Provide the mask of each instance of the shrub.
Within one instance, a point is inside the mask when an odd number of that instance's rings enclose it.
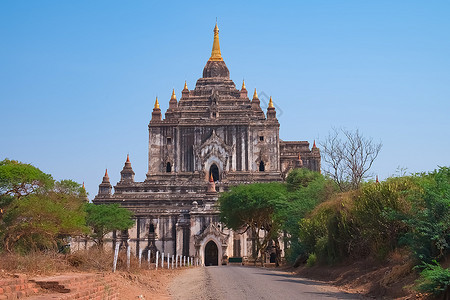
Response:
[[[421,174],[414,176],[421,189],[412,199],[412,208],[410,212],[402,217],[403,221],[409,228],[408,232],[403,236],[401,241],[410,247],[419,261],[430,262],[434,259],[439,260],[450,252],[450,168],[444,167],[436,171],[426,174]]]
[[[317,258],[316,254],[315,253],[311,253],[308,258],[307,261],[307,266],[310,267],[314,266],[316,264]]]
[[[305,249],[310,253],[316,253],[318,262],[326,262],[331,264],[349,255],[351,249],[349,241],[352,239],[354,228],[351,212],[352,208],[352,196],[353,192],[347,192],[338,195],[332,199],[321,204],[315,208],[311,214],[300,222],[300,239],[305,245]]]
[[[420,273],[420,278],[417,282],[417,286],[416,287],[418,291],[436,296],[440,296],[444,294],[448,294],[450,289],[450,269],[445,269],[440,266],[436,261],[433,261],[433,264],[424,264],[425,269]]]

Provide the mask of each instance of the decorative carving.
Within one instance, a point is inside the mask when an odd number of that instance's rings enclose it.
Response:
[[[220,241],[222,247],[226,248],[227,246],[229,235],[222,232],[214,223],[210,223],[209,226],[204,229],[200,234],[194,235],[195,246],[199,248],[201,244],[208,236],[212,236],[216,237],[216,239]]]
[[[213,128],[211,135],[203,144],[198,147],[194,147],[193,149],[196,160],[199,164],[199,170],[207,170],[212,163],[217,163],[219,168],[221,172],[226,171],[228,167],[228,158],[231,154],[233,149],[229,146],[217,135],[215,130]]]

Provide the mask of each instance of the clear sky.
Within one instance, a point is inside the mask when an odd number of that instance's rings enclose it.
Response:
[[[192,90],[211,52],[214,22],[218,19],[222,55],[237,86],[245,79],[250,94],[256,86],[260,94],[271,95],[278,110],[281,138],[285,140],[323,140],[332,127],[359,129],[363,134],[383,143],[383,149],[372,170],[382,179],[395,174],[398,167],[407,168],[408,172],[431,171],[439,166],[450,166],[450,1],[444,1],[257,1],[244,3],[240,1],[171,2],[161,1],[4,1],[0,2],[0,156],[33,164],[56,179],[72,179],[80,183],[84,181],[91,199],[97,194],[98,187],[107,166],[113,186],[119,179],[128,152],[138,181],[145,180],[148,157],[148,124],[156,95],[160,100],[161,108],[165,113],[173,87],[179,99],[185,80]]]

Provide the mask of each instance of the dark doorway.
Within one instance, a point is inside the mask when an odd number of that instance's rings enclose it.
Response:
[[[167,162],[166,167],[166,172],[170,173],[172,169],[171,163],[169,162]]]
[[[259,167],[259,171],[263,172],[264,170],[265,172],[265,165],[263,161],[260,161]]]
[[[218,248],[215,242],[211,241],[210,241],[206,244],[205,249],[205,266],[217,266],[218,264]]]
[[[270,253],[270,263],[275,263],[276,261],[276,253]]]
[[[210,168],[209,174],[209,178],[210,177],[212,173],[212,175],[214,182],[219,181],[219,170],[216,164],[212,164]]]

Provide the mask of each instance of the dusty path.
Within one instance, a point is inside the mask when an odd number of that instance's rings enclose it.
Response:
[[[220,267],[211,267],[195,268],[187,270],[179,276],[171,283],[169,291],[173,299],[218,299],[222,300],[249,299],[358,299],[363,299],[361,296],[342,292],[335,288],[322,283],[293,276],[285,272],[249,267],[224,266]]]

